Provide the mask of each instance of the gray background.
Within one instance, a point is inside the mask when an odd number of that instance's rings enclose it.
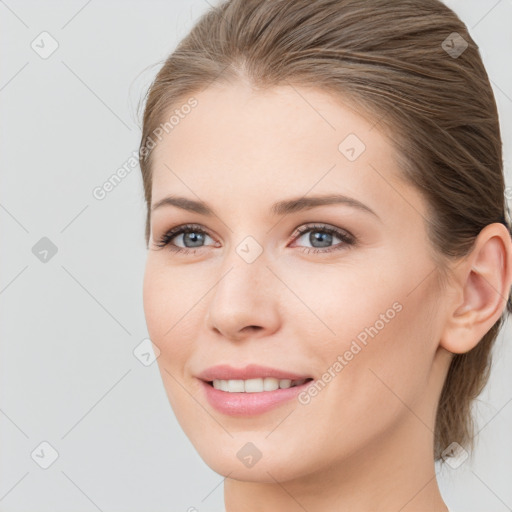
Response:
[[[144,229],[145,210],[140,172],[137,166],[101,201],[91,193],[132,157],[138,146],[141,128],[135,107],[162,62],[208,5],[205,0],[49,2],[0,0],[0,40],[1,162],[0,215],[2,242],[0,273],[0,511],[137,511],[223,511],[223,478],[207,467],[181,430],[169,406],[156,364],[144,366],[132,352],[148,336],[142,309],[142,282],[145,260]],[[499,512],[512,509],[512,394],[512,354],[508,322],[498,340],[491,382],[478,400],[478,445],[473,462],[469,460],[456,469],[445,467],[438,476],[443,495],[453,510]],[[480,48],[494,88],[500,112],[508,185],[512,147],[512,76],[510,62],[512,51],[512,0],[452,0],[447,2],[465,21]],[[49,32],[60,46],[45,60],[30,46],[43,30]],[[32,248],[46,236],[58,250],[41,261]],[[39,444],[46,440],[60,455],[47,470],[39,466],[51,458],[51,450]]]

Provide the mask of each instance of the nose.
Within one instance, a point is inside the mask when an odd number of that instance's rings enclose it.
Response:
[[[227,339],[239,341],[249,338],[268,336],[279,328],[279,299],[280,293],[278,289],[279,281],[267,267],[262,257],[261,260],[249,264],[243,261],[233,263],[231,267],[218,282],[211,293],[207,313],[207,327]]]

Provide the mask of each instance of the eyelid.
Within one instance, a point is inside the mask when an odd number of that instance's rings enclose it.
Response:
[[[300,236],[309,231],[314,230],[332,232],[339,236],[343,235],[347,238],[356,239],[348,230],[331,225],[327,223],[303,223],[298,226],[294,231],[292,237],[294,239],[298,236]]]

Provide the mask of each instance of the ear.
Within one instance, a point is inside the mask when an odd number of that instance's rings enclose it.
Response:
[[[506,307],[512,283],[512,242],[508,229],[502,223],[492,223],[482,229],[477,238],[471,253],[460,262],[454,271],[455,278],[454,283],[455,289],[454,298],[449,304],[450,308],[440,341],[440,346],[453,353],[464,353],[474,348],[483,337],[499,319]]]

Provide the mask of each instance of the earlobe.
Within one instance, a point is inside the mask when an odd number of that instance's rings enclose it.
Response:
[[[446,324],[440,342],[440,346],[453,353],[465,353],[474,348],[483,337],[499,319],[506,307],[512,281],[512,243],[509,232],[503,224],[493,223],[482,229],[477,238],[473,250],[458,267],[456,271],[457,300],[451,303],[452,309],[447,318]]]

